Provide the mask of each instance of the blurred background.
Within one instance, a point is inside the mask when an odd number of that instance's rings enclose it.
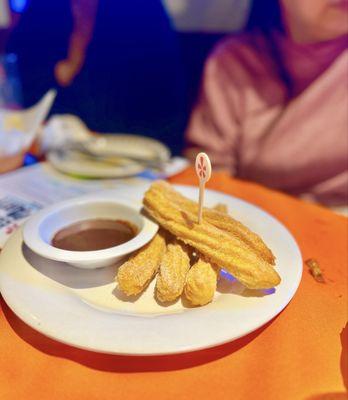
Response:
[[[38,104],[24,124],[18,114],[6,115],[0,112],[4,135],[0,136],[0,148],[4,152],[10,146],[7,125],[17,131],[11,134],[11,141],[23,130],[29,130],[34,138],[30,153],[42,158],[49,147],[56,151],[55,157],[47,157],[55,166],[68,165],[73,154],[75,165],[87,160],[115,162],[107,158],[113,145],[115,157],[123,147],[126,158],[139,160],[155,142],[131,142],[128,136],[96,142],[87,132],[129,134],[155,140],[162,145],[162,161],[179,155],[193,161],[198,151],[207,151],[216,170],[221,169],[229,174],[331,206],[348,204],[348,60],[347,56],[348,0],[158,0],[0,0],[0,110],[27,110]],[[41,120],[49,118],[48,131],[38,140]],[[76,152],[62,153],[63,144]],[[58,115],[70,115],[74,118],[56,119]],[[12,163],[2,161],[3,171]],[[65,135],[65,141],[57,140],[57,125],[61,139]],[[20,156],[28,152],[28,146],[22,149]],[[137,146],[138,153],[130,155]],[[38,103],[52,89],[47,98]],[[87,150],[84,142],[91,144]]]
[[[162,2],[158,0],[104,1],[78,1],[61,0],[57,1],[35,0],[0,0],[0,54],[14,53],[18,64],[5,67],[14,90],[6,95],[6,103],[17,102],[24,108],[35,104],[52,86],[58,89],[58,95],[50,114],[69,113],[77,115],[93,130],[103,132],[129,132],[155,137],[169,146],[174,154],[181,153],[183,145],[183,133],[193,104],[196,98],[205,58],[215,43],[227,33],[240,30],[244,25],[248,15],[249,0],[167,0]],[[68,65],[58,64],[69,57],[73,59],[71,77]],[[18,88],[19,77],[21,84]]]

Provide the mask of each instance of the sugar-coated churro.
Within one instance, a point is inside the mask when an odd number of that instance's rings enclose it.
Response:
[[[234,219],[229,215],[218,210],[210,208],[204,208],[203,213],[203,219],[212,225],[228,233],[232,236],[237,237],[240,239],[263,259],[270,264],[275,265],[275,258],[272,252],[258,235],[253,232],[240,222]],[[151,189],[152,191],[160,193],[173,203],[177,204],[182,210],[196,215],[198,211],[198,203],[188,199],[175,190],[170,184],[164,181],[157,181],[152,184]]]
[[[201,257],[197,256],[196,261],[190,269],[187,275],[186,283],[184,289],[184,293],[188,301],[194,306],[198,306],[207,304],[213,300],[217,284],[217,280],[220,268],[211,264],[212,263],[206,261]],[[222,213],[227,214],[228,210],[227,205],[220,203],[211,208]]]
[[[145,194],[143,201],[144,206],[150,215],[163,227],[185,243],[193,247],[210,262],[225,268],[247,287],[255,289],[270,288],[280,284],[280,277],[271,264],[262,257],[259,252],[248,243],[242,235],[232,235],[221,228],[209,222],[210,220],[204,216],[202,224],[198,224],[196,213],[193,213],[191,209],[191,202],[186,203],[182,200],[180,205],[172,193],[168,196],[167,184],[163,184],[163,182],[155,182]],[[220,216],[226,217],[223,214],[216,212]]]
[[[182,243],[175,240],[167,245],[167,249],[161,261],[158,276],[157,274],[156,291],[156,296],[159,301],[164,302],[168,302],[176,300],[182,293],[186,280],[186,276],[190,267],[190,260],[188,248]]]
[[[143,291],[158,271],[159,266],[166,249],[166,244],[163,232],[158,232],[152,241],[145,246],[129,258],[123,265],[119,267],[117,277],[118,286],[120,290],[129,296],[138,294]]]
[[[184,292],[185,296],[189,302],[193,305],[198,306],[207,304],[213,300],[217,284],[217,277],[219,269],[218,267],[214,267],[210,262],[206,262],[203,258],[199,258],[197,262],[191,267],[187,275],[186,283],[184,288]]]

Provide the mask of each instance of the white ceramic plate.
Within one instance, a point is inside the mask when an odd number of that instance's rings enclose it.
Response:
[[[286,228],[264,211],[236,198],[212,191],[206,191],[206,205],[211,206],[217,203],[226,203],[233,216],[261,235],[277,257],[277,269],[282,279],[281,284],[274,290],[248,290],[238,282],[225,275],[221,276],[214,302],[201,308],[188,308],[182,300],[165,308],[157,304],[153,297],[154,281],[138,299],[128,301],[118,291],[114,282],[116,267],[111,267],[94,270],[81,270],[65,264],[48,260],[36,255],[23,245],[22,235],[21,231],[16,232],[9,240],[0,256],[0,290],[9,307],[25,322],[33,328],[50,337],[73,346],[103,353],[138,355],[170,354],[191,351],[210,347],[224,343],[248,334],[268,322],[286,306],[294,295],[301,280],[302,268],[301,254],[293,238]],[[127,193],[127,197],[134,201],[141,199],[146,187],[131,187]],[[179,190],[188,197],[197,198],[197,188],[178,186]],[[125,197],[125,192],[115,190],[109,193],[111,197]]]
[[[87,159],[78,153],[73,151],[61,152],[51,151],[47,157],[48,161],[57,169],[63,173],[85,177],[94,178],[115,178],[135,175],[145,170],[144,164],[122,158],[119,159],[119,165],[115,165]],[[153,139],[141,136],[121,134],[108,134],[102,136],[97,146],[94,146],[92,150],[97,154],[108,152],[111,153],[114,151],[118,154],[130,154],[133,156],[142,158],[149,161],[159,159],[165,162],[169,160],[170,156],[170,151],[165,145],[158,141]]]

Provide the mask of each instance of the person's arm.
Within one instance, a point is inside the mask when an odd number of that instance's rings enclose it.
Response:
[[[67,58],[57,63],[55,70],[55,76],[58,83],[62,86],[69,86],[81,70],[84,63],[87,49],[93,35],[94,28],[98,4],[99,0],[71,0],[71,5],[73,17],[73,29],[69,41]]]
[[[226,55],[223,47],[215,52],[208,60],[204,72],[200,98],[192,113],[186,134],[187,147],[184,153],[192,162],[199,151],[205,151],[209,156],[215,168],[225,169],[234,174],[237,167],[237,161],[238,143],[241,131],[240,117],[241,113],[240,111],[242,104],[240,92],[234,73],[234,62],[230,63],[229,56]]]

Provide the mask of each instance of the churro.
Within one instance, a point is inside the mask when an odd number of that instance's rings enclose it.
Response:
[[[280,283],[280,277],[271,264],[264,259],[256,248],[250,245],[250,240],[245,242],[245,235],[232,234],[215,225],[211,221],[215,221],[216,215],[212,218],[208,218],[211,214],[206,212],[202,223],[198,225],[197,214],[192,212],[192,202],[176,201],[178,196],[174,197],[175,191],[162,182],[155,182],[145,194],[143,201],[146,210],[160,225],[178,238],[198,251],[207,261],[225,268],[248,288],[259,289],[274,287]],[[227,216],[212,210],[218,216],[222,216],[224,221]],[[243,233],[247,228],[238,230]],[[239,227],[240,223],[233,225]]]
[[[275,258],[272,252],[258,235],[253,232],[240,222],[234,219],[228,214],[212,208],[204,208],[203,213],[203,220],[231,235],[240,239],[249,247],[268,263],[274,266],[275,262]],[[198,203],[188,199],[175,190],[170,184],[164,181],[155,181],[151,187],[151,191],[154,192],[159,193],[171,202],[175,204],[184,211],[192,214],[197,215],[198,209]]]
[[[192,304],[190,305],[198,306],[207,304],[213,300],[217,284],[218,275],[220,270],[219,266],[215,266],[198,256],[197,255],[196,260],[187,275],[186,283],[184,289],[184,293],[187,299]],[[218,203],[212,209],[225,214],[229,213],[226,204]]]
[[[167,245],[167,249],[161,261],[156,283],[156,296],[159,301],[164,302],[170,302],[176,300],[182,293],[186,280],[186,276],[190,266],[190,259],[187,246],[175,240]]]
[[[207,304],[213,300],[217,284],[217,277],[219,269],[218,267],[214,267],[210,262],[206,262],[203,258],[199,258],[199,260],[192,266],[187,275],[186,282],[184,289],[185,296],[190,303],[195,306],[199,306]]]
[[[162,258],[166,249],[166,244],[163,232],[158,232],[152,241],[145,246],[129,258],[123,265],[118,268],[117,279],[119,289],[127,295],[129,296],[136,295],[142,292],[150,282],[157,272]]]

